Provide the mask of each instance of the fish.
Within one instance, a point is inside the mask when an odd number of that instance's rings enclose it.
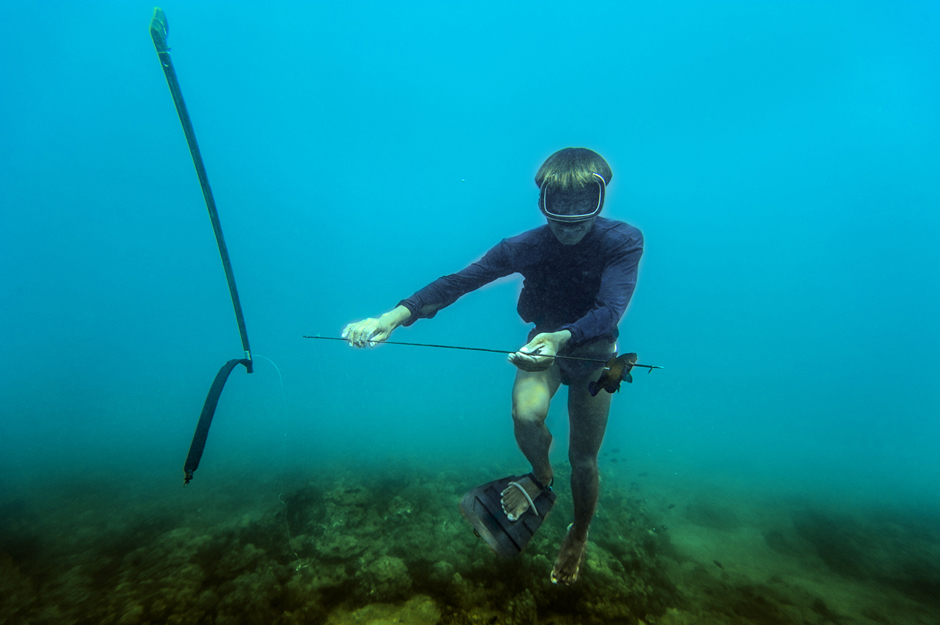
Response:
[[[637,360],[637,353],[628,353],[617,357],[612,357],[607,361],[606,366],[598,380],[589,383],[588,389],[592,397],[597,395],[603,389],[610,393],[619,392],[622,380],[631,384],[633,380],[630,372]]]

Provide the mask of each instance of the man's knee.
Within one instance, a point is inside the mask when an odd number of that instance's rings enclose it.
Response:
[[[569,450],[569,462],[571,466],[572,472],[579,472],[581,471],[594,472],[598,471],[598,467],[597,454],[575,450]]]
[[[543,422],[547,417],[549,401],[535,397],[524,397],[514,398],[512,409],[512,417],[514,422],[522,424]]]
[[[545,375],[534,375],[518,376],[514,386],[512,396],[512,417],[515,423],[522,424],[536,422],[543,422],[547,416],[553,392],[550,379]]]

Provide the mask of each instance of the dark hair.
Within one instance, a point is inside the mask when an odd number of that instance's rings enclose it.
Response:
[[[564,148],[552,154],[541,166],[535,176],[535,183],[540,189],[546,181],[554,187],[565,189],[575,186],[579,188],[595,181],[593,174],[597,174],[602,177],[608,186],[611,182],[612,172],[606,160],[597,153],[587,148]]]

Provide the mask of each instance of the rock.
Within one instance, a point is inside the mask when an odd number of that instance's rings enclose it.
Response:
[[[435,625],[441,620],[441,614],[434,601],[429,596],[417,595],[402,605],[383,603],[371,604],[351,612],[342,609],[338,609],[331,613],[326,625]]]
[[[399,558],[388,556],[382,556],[367,565],[355,575],[361,582],[361,589],[369,598],[381,601],[391,601],[403,598],[412,585],[412,580],[408,573],[408,569],[403,560]]]
[[[365,545],[354,536],[333,531],[327,533],[318,540],[315,541],[315,548],[319,554],[325,558],[333,560],[347,560],[362,553],[365,549]]]
[[[507,606],[507,611],[511,625],[537,625],[537,609],[535,600],[531,592],[527,589],[522,593],[513,598]]]
[[[431,580],[437,583],[444,583],[448,582],[452,579],[454,572],[454,566],[448,562],[443,560],[437,562],[432,568],[430,576]]]

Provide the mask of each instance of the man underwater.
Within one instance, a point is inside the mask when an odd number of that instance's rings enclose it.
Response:
[[[565,148],[551,155],[539,169],[534,180],[540,191],[539,206],[548,224],[500,242],[476,262],[461,271],[435,280],[383,315],[347,325],[342,334],[351,346],[363,347],[387,340],[396,328],[432,316],[464,295],[502,277],[518,272],[525,278],[517,309],[524,322],[536,324],[524,346],[507,358],[517,369],[512,394],[512,416],[517,443],[533,469],[527,476],[501,481],[500,506],[511,528],[525,516],[541,519],[554,502],[553,471],[548,458],[552,436],[545,423],[551,400],[561,384],[568,386],[568,408],[570,428],[569,452],[574,518],[563,539],[550,577],[554,583],[571,584],[578,578],[599,493],[598,453],[605,433],[612,394],[602,391],[592,397],[587,386],[601,374],[604,366],[596,362],[555,359],[555,354],[606,361],[616,354],[617,326],[634,292],[644,242],[640,230],[623,222],[599,217],[612,176],[608,163],[598,154],[586,148]]]

